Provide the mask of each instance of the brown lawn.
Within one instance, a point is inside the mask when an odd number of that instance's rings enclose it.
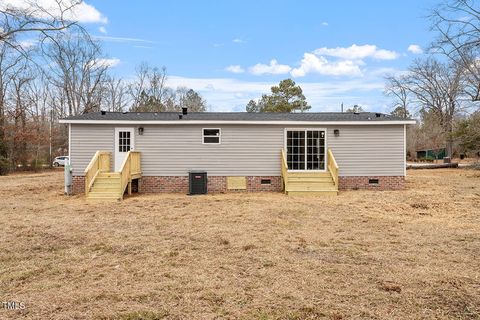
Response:
[[[480,171],[454,170],[409,170],[407,190],[387,192],[357,191],[343,192],[337,197],[288,197],[281,194],[226,194],[190,197],[185,195],[142,195],[129,198],[121,203],[103,204],[86,204],[82,196],[66,197],[62,194],[62,172],[0,176],[0,302],[9,301],[25,302],[25,310],[0,310],[0,319],[318,319],[480,319]]]

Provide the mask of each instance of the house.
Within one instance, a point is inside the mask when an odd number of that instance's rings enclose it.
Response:
[[[60,121],[69,126],[69,154],[71,161],[74,193],[85,192],[90,199],[122,198],[125,191],[136,189],[140,192],[176,192],[187,193],[189,189],[189,172],[197,170],[205,171],[208,177],[208,192],[245,191],[284,191],[289,194],[334,194],[343,189],[402,189],[405,183],[406,126],[416,122],[384,114],[364,112],[360,113],[271,113],[219,112],[190,113],[184,108],[181,113],[98,112],[69,117]]]

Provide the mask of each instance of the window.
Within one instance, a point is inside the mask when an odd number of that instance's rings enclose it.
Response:
[[[326,147],[325,130],[311,130],[305,129],[303,130],[287,130],[286,135],[287,164],[289,170],[325,170]]]
[[[118,134],[119,134],[118,139],[118,144],[119,152],[126,152],[130,151],[131,142],[130,138],[130,131],[119,131]]]
[[[220,129],[216,129],[206,128],[204,129],[203,130],[203,143],[206,144],[220,144],[221,132],[221,130]]]

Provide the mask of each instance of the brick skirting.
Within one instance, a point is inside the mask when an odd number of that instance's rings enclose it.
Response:
[[[340,176],[339,179],[339,190],[354,190],[358,189],[375,190],[400,190],[405,188],[405,176]],[[370,179],[378,179],[378,184],[374,184],[370,183]]]
[[[277,176],[250,176],[246,177],[247,190],[227,190],[227,176],[208,176],[207,189],[209,193],[234,192],[259,192],[263,191],[274,192],[278,192],[282,191],[282,186],[281,177]],[[140,179],[139,187],[139,191],[145,193],[189,193],[189,187],[188,176],[145,176]],[[261,180],[270,180],[271,184],[262,184]]]
[[[209,176],[207,188],[209,193],[234,192],[260,192],[264,191],[271,192],[282,192],[282,179],[278,176],[246,176],[247,190],[227,190],[227,177],[223,176]],[[365,189],[372,190],[399,190],[405,188],[405,177],[401,176],[358,176],[354,177],[339,177],[339,190]],[[143,176],[138,183],[138,187],[135,183],[133,188],[143,193],[188,193],[188,176]],[[72,190],[73,194],[77,194],[84,193],[85,183],[85,178],[82,176],[73,176],[73,183]],[[369,179],[378,179],[378,184],[370,184]],[[261,180],[270,180],[271,184],[262,184]]]
[[[85,192],[85,177],[83,176],[73,176],[72,179],[72,194],[80,194]]]

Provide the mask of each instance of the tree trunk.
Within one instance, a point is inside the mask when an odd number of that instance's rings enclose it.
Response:
[[[6,125],[5,116],[5,110],[3,94],[3,88],[0,88],[0,157],[5,157],[6,159],[8,155],[7,152],[6,142],[5,133],[5,123]]]

